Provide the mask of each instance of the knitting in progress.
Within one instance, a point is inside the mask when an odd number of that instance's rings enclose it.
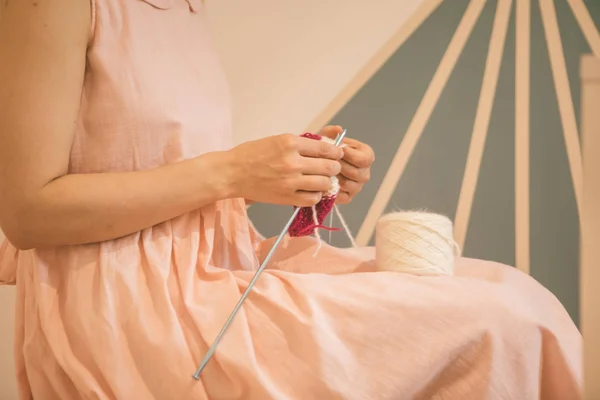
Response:
[[[316,232],[320,228],[331,229],[336,230],[333,228],[326,227],[322,225],[326,217],[333,209],[340,188],[338,178],[334,176],[331,179],[331,187],[327,192],[323,193],[320,201],[314,207],[302,207],[299,213],[292,223],[288,232],[289,236],[294,237],[308,236]],[[306,133],[300,136],[311,139],[326,141],[333,144],[334,141],[326,137],[309,133]]]
[[[450,219],[442,215],[426,212],[395,212],[382,216],[378,221],[376,229],[376,259],[377,269],[383,271],[393,271],[419,275],[452,275],[454,267],[454,258],[458,247],[453,238],[453,225]],[[315,257],[322,246],[322,240],[319,234],[319,229],[325,229],[331,231],[340,229],[324,226],[323,223],[334,208],[353,247],[355,247],[353,236],[335,203],[340,187],[337,177],[332,177],[330,190],[322,194],[321,200],[313,207],[302,207],[290,226],[288,233],[289,237],[299,237],[314,234],[317,240],[317,246],[313,255]],[[323,136],[310,133],[306,133],[300,136],[311,139],[326,141],[333,144],[333,140]]]
[[[318,231],[321,228],[332,231],[340,229],[324,226],[323,223],[325,219],[335,206],[335,202],[340,189],[338,178],[334,176],[331,179],[331,187],[327,192],[323,193],[320,202],[311,207],[302,207],[289,229],[288,234],[291,237],[300,237],[314,234],[318,242],[314,255],[315,257],[322,245],[322,241]],[[300,136],[311,139],[326,141],[334,145],[335,141],[327,137],[310,133],[306,133]],[[349,237],[352,236],[346,228]],[[339,216],[342,216],[336,208]]]
[[[227,320],[219,332],[214,342],[209,348],[207,352],[193,376],[194,379],[199,380],[202,372],[214,354],[218,345],[251,291],[284,237],[289,237],[289,230],[300,214],[301,208],[296,208],[290,219],[284,227],[279,235],[276,239],[260,266],[254,275],[229,316]],[[339,146],[346,134],[345,130],[338,135],[333,143],[335,146]],[[313,211],[313,221],[316,220],[319,226],[316,207],[311,209]],[[318,234],[319,244],[314,254],[315,257],[322,243]],[[335,197],[339,191],[339,183],[335,192]],[[299,224],[303,224],[307,221],[300,220]],[[319,141],[322,136],[318,136]],[[312,138],[317,140],[317,137]],[[337,178],[334,179],[337,183]],[[331,196],[334,196],[333,191]],[[329,211],[332,211],[330,206]],[[347,231],[350,237],[349,230]]]

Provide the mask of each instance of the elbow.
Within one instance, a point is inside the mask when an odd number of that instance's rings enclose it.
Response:
[[[1,228],[4,234],[5,238],[11,245],[19,250],[25,251],[30,250],[36,247],[34,242],[28,234],[25,229],[20,229],[10,228],[3,225]]]
[[[21,251],[31,250],[32,249],[36,248],[36,247],[32,241],[25,238],[20,237],[16,237],[12,239],[11,238],[7,236],[7,239],[10,244],[17,249]]]
[[[0,227],[7,241],[13,246],[19,250],[30,250],[36,247],[35,235],[33,235],[29,226],[27,219],[18,217],[19,213],[12,213],[12,215],[3,215],[0,221]]]
[[[39,191],[21,189],[9,186],[8,188],[2,188],[5,196],[0,196],[0,228],[3,232],[7,241],[16,249],[24,251],[33,249],[44,245],[51,237],[46,226],[42,221],[44,221],[43,204],[40,200]]]

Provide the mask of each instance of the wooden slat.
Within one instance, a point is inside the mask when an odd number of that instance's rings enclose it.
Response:
[[[600,111],[600,59],[587,54],[582,59],[581,68],[582,90],[581,113],[581,123],[583,146],[584,175],[583,206],[581,218],[581,251],[580,286],[581,328],[584,341],[584,400],[595,400],[600,399]]]
[[[384,178],[358,233],[356,241],[359,246],[367,244],[372,236],[378,219],[382,215],[413,152],[448,80],[482,10],[486,2],[485,0],[471,0],[465,13],[459,24],[420,104]]]
[[[594,55],[598,58],[600,58],[600,33],[590,15],[585,3],[581,0],[567,0],[584,36],[586,39]]]
[[[531,6],[529,1],[517,0],[516,9],[515,78],[515,262],[518,269],[528,274],[530,273],[530,161],[529,157],[530,145],[530,55]]]
[[[578,131],[575,114],[562,45],[554,4],[554,0],[539,0],[540,8],[549,55],[552,73],[558,102],[560,116],[571,175],[574,188],[576,202],[579,215],[581,215],[582,187],[582,164],[581,151]]]
[[[474,125],[458,202],[454,225],[454,232],[455,240],[461,249],[463,248],[467,232],[483,154],[494,102],[499,74],[502,61],[512,4],[512,0],[498,1],[490,40],[480,95],[475,118]]]

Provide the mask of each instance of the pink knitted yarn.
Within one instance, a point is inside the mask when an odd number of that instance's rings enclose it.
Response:
[[[329,193],[324,193],[322,198],[319,203],[317,203],[315,207],[302,207],[299,213],[292,223],[288,232],[289,236],[294,237],[307,236],[313,234],[317,228],[320,228],[328,230],[339,230],[339,229],[327,227],[322,225],[325,219],[334,207],[337,194],[337,189]],[[310,133],[306,133],[300,136],[316,140],[322,140],[322,136]],[[316,209],[316,221],[312,211]],[[314,223],[318,221],[318,225]]]

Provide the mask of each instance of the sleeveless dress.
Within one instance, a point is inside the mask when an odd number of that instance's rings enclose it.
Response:
[[[20,399],[219,400],[395,399],[575,399],[579,394],[581,379],[581,336],[559,301],[533,279],[510,267],[476,260],[458,258],[455,277],[419,277],[390,272],[374,272],[374,249],[340,249],[324,246],[317,258],[312,258],[315,242],[310,238],[292,239],[286,248],[280,248],[269,269],[265,271],[198,382],[191,377],[272,243],[256,233],[247,217],[245,203],[240,198],[218,202],[123,238],[95,244],[19,251],[6,241],[0,246],[0,282],[17,285],[15,352]],[[93,5],[94,21],[77,130],[70,158],[70,173],[132,171],[153,168],[232,146],[230,104],[226,81],[210,42],[201,0],[97,0]]]

